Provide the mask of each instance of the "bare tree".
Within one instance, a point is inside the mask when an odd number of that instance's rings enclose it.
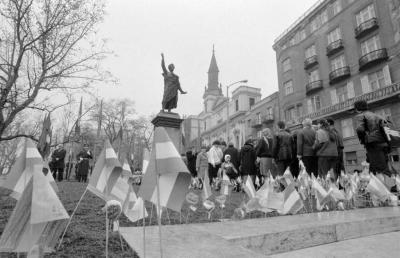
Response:
[[[38,95],[45,96],[47,92],[56,90],[60,92],[85,88],[94,81],[107,79],[110,75],[102,71],[99,66],[99,61],[105,57],[107,53],[104,49],[104,43],[95,40],[96,25],[103,20],[104,12],[104,4],[102,0],[9,0],[0,2],[0,114],[0,141],[8,140],[25,135],[6,130],[23,110],[30,109],[48,110],[48,98],[44,97],[39,101]]]

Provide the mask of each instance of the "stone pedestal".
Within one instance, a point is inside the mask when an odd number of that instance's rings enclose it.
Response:
[[[175,146],[179,152],[180,153],[184,153],[184,147],[182,141],[181,123],[184,121],[180,118],[179,114],[170,112],[166,112],[160,111],[155,118],[151,121],[155,127],[164,127]]]

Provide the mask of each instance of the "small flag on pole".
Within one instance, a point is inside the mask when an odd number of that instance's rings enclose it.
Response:
[[[298,192],[296,191],[294,183],[290,183],[285,189],[283,193],[284,195],[284,201],[283,210],[279,213],[284,214],[295,214],[299,212],[304,206],[304,205]]]
[[[282,178],[282,183],[286,188],[289,185],[293,182],[294,182],[294,179],[289,167],[288,167],[285,171]]]
[[[366,190],[377,197],[380,201],[384,201],[388,199],[390,196],[390,192],[382,182],[375,176],[371,173],[370,176],[370,180],[367,186]]]
[[[157,191],[157,175],[158,179],[160,192],[160,206],[165,207],[180,212],[183,203],[189,186],[191,181],[191,176],[179,153],[163,127],[155,127],[153,146],[150,156],[150,161],[140,187],[138,195],[144,199],[157,204],[157,200],[158,196]]]
[[[316,206],[317,210],[321,211],[323,209],[323,205],[324,205],[327,199],[328,194],[327,192],[321,185],[313,175],[312,176],[312,188],[314,189],[316,198]]]
[[[250,176],[249,177],[248,175],[245,183],[243,187],[246,193],[249,197],[250,199],[255,197],[256,195],[256,193],[254,185],[252,180]]]

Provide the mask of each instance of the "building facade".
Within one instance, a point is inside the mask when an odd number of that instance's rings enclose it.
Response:
[[[203,110],[200,114],[188,116],[183,123],[186,142],[186,148],[195,147],[199,148],[202,145],[210,146],[214,140],[221,140],[231,142],[238,148],[243,145],[246,139],[253,135],[254,130],[251,126],[252,117],[248,114],[255,107],[262,108],[259,104],[261,99],[261,89],[242,84],[240,84],[232,92],[230,98],[223,94],[222,86],[219,82],[219,71],[214,50],[213,51],[210,64],[208,71],[208,82],[203,97]]]
[[[355,131],[355,127],[353,103],[361,98],[367,100],[372,111],[382,115],[390,120],[398,130],[400,125],[400,0],[320,0],[316,4],[275,40],[273,48],[276,52],[279,89],[280,114],[292,129],[298,128],[301,121],[308,117],[315,121],[321,118],[332,117],[335,121],[335,127],[343,134],[345,148],[344,152],[346,168],[350,170],[359,169],[361,163],[365,158],[365,151],[358,141]],[[392,153],[390,158],[394,161],[395,166],[399,166],[399,154],[398,150]]]

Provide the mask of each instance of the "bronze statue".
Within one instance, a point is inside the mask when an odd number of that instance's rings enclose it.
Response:
[[[170,113],[172,109],[177,108],[178,94],[178,89],[182,95],[188,93],[182,90],[180,85],[179,78],[176,74],[173,73],[174,69],[175,68],[173,64],[169,64],[168,67],[169,73],[167,70],[165,66],[164,56],[162,52],[161,54],[162,58],[161,66],[162,66],[164,81],[164,93],[162,102],[162,106],[163,112],[166,108]]]

